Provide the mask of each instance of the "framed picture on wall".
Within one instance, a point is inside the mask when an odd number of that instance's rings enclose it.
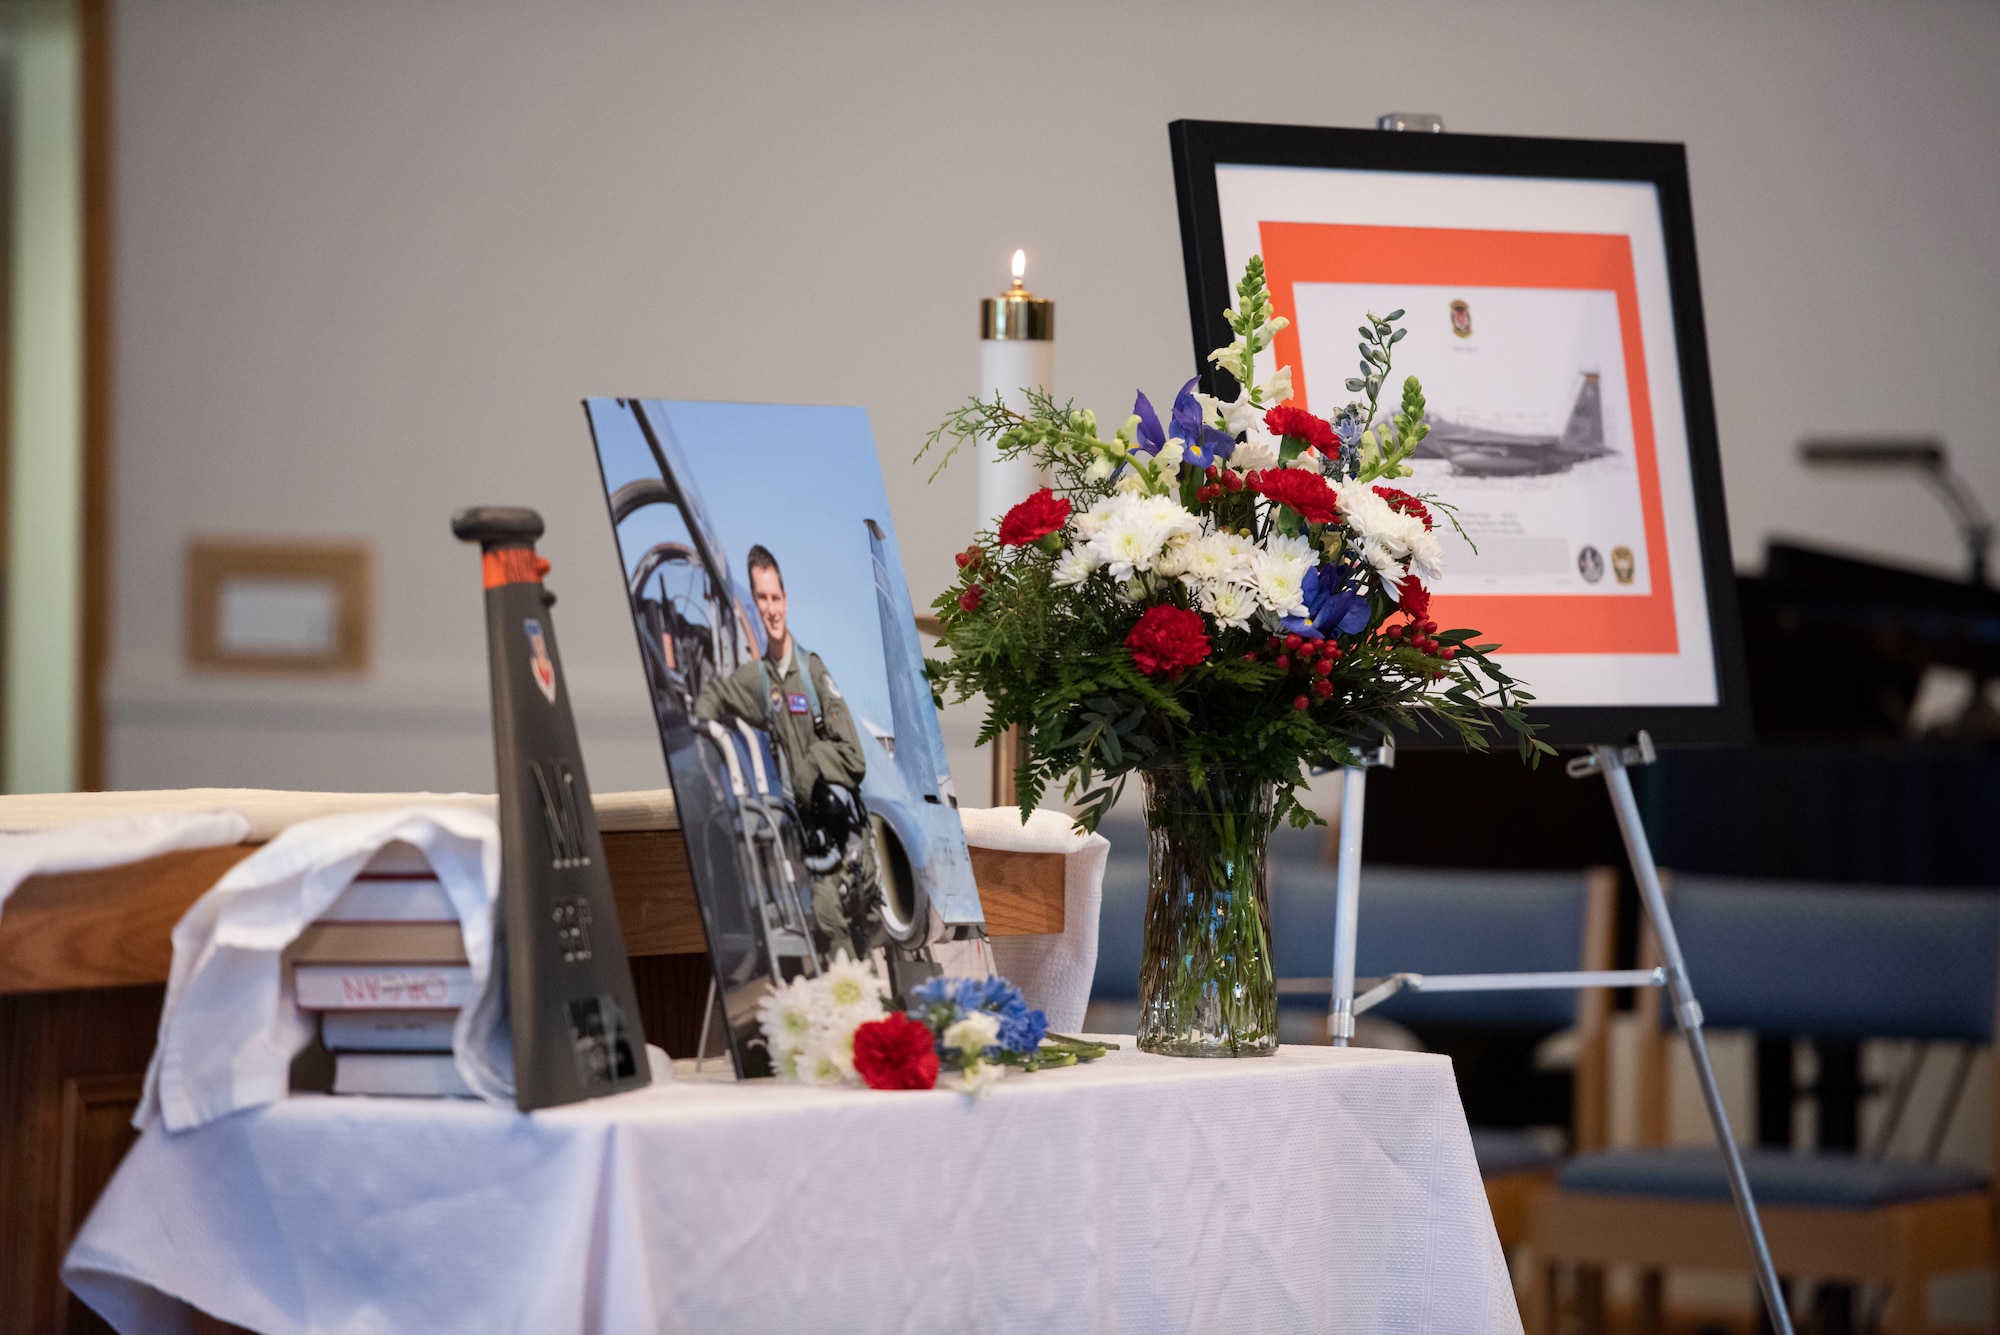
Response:
[[[1446,533],[1447,573],[1433,585],[1433,615],[1444,624],[1478,626],[1538,699],[1532,715],[1557,745],[1626,741],[1642,727],[1664,744],[1733,744],[1749,740],[1749,717],[1683,150],[1680,145],[1511,138],[1182,121],[1170,127],[1196,356],[1233,338],[1222,317],[1248,257],[1262,255],[1276,312],[1289,322],[1271,350],[1293,373],[1294,402],[1330,420],[1354,398],[1345,385],[1357,372],[1356,324],[1400,309],[1405,329],[1383,397],[1392,402],[1406,374],[1421,379],[1430,429],[1405,485],[1453,504],[1466,533]]]

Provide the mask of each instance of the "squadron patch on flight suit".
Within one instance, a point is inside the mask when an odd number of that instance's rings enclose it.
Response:
[[[786,705],[789,712],[795,714],[810,714],[810,708],[806,695],[799,693],[789,693],[786,697]]]

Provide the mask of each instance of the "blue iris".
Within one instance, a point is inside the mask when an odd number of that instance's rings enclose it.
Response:
[[[1202,471],[1233,454],[1236,444],[1233,436],[1206,423],[1195,393],[1196,379],[1190,379],[1177,395],[1167,428],[1163,428],[1157,414],[1144,392],[1137,394],[1133,412],[1140,418],[1134,451],[1154,456],[1169,438],[1178,438],[1183,442],[1185,462]]]
[[[1302,582],[1303,599],[1308,609],[1307,617],[1287,617],[1282,619],[1284,630],[1309,638],[1321,638],[1334,633],[1354,635],[1367,627],[1370,616],[1370,607],[1366,597],[1357,591],[1344,568],[1332,563],[1322,563],[1308,571]]]

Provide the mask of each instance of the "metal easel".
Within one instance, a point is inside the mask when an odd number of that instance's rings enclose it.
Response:
[[[1344,768],[1336,895],[1332,1003],[1327,1024],[1334,1047],[1347,1047],[1353,1036],[1355,1017],[1402,990],[1434,992],[1599,987],[1665,987],[1677,1026],[1688,1044],[1703,1100],[1725,1163],[1731,1195],[1751,1250],[1758,1285],[1776,1335],[1793,1335],[1791,1319],[1766,1242],[1739,1149],[1732,1132],[1704,1038],[1702,1009],[1694,994],[1630,782],[1628,766],[1654,763],[1656,757],[1650,738],[1643,730],[1631,746],[1595,745],[1565,767],[1572,778],[1603,775],[1645,910],[1660,944],[1665,964],[1659,969],[1470,975],[1396,974],[1357,998],[1354,977],[1362,835],[1367,769],[1394,764],[1390,742],[1363,757],[1362,764]]]

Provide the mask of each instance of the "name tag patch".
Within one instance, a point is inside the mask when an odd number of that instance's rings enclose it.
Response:
[[[793,714],[808,714],[810,710],[807,698],[804,694],[794,693],[788,693],[786,697],[788,711]]]

